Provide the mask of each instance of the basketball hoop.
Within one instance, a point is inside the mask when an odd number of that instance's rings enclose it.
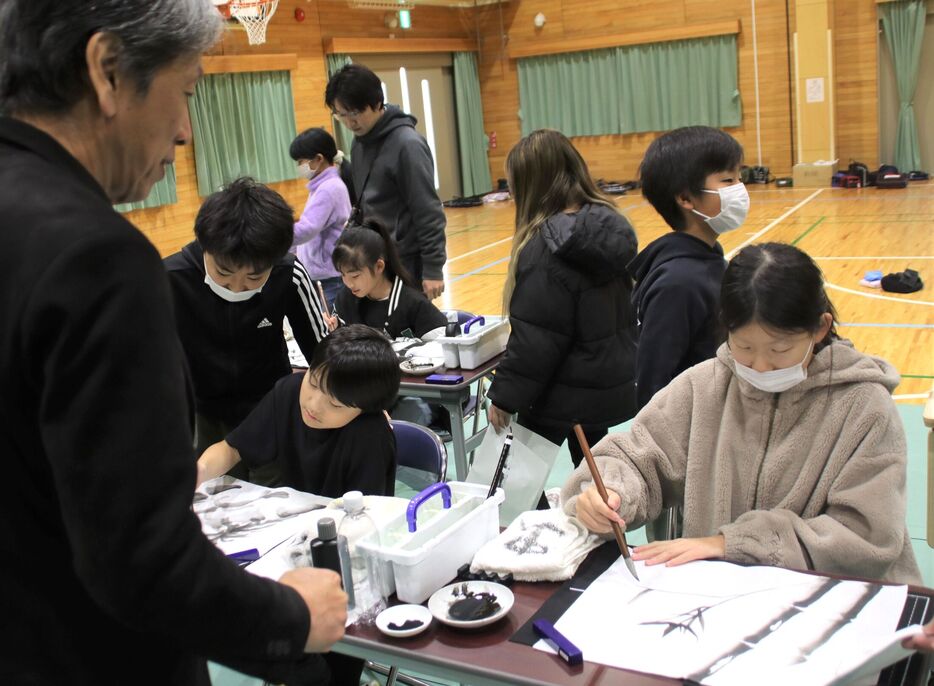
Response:
[[[225,20],[231,20],[229,6],[228,4],[229,0],[211,0],[217,10]]]
[[[227,6],[231,17],[236,19],[246,30],[249,44],[254,45],[265,43],[267,26],[278,6],[279,0],[230,0]]]

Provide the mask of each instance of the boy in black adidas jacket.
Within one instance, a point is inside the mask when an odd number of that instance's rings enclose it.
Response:
[[[195,391],[196,407],[195,449],[198,455],[238,426],[280,378],[291,372],[283,330],[283,318],[287,316],[297,341],[307,359],[311,359],[316,344],[327,334],[326,324],[304,267],[288,250],[293,240],[294,217],[291,208],[277,192],[248,178],[241,178],[206,199],[195,221],[196,240],[164,260],[173,294],[178,331],[189,365]],[[266,485],[278,485],[278,470],[273,467],[249,471],[250,479]]]

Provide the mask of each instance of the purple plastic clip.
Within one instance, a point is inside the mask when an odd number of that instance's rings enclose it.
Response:
[[[535,632],[549,643],[557,652],[560,658],[570,665],[577,665],[582,663],[583,659],[582,651],[556,629],[552,623],[546,620],[541,619],[533,621],[533,628]]]
[[[227,557],[232,560],[240,566],[246,566],[256,561],[261,557],[259,553],[258,549],[255,548],[228,554]]]
[[[436,494],[441,492],[443,508],[448,510],[451,506],[451,490],[448,484],[444,483],[436,483],[423,490],[411,499],[407,507],[406,516],[409,532],[414,532],[417,530],[416,519],[418,508],[426,501]]]
[[[470,328],[474,323],[478,323],[482,326],[485,325],[485,319],[481,314],[470,319],[462,326],[463,334],[469,333]]]

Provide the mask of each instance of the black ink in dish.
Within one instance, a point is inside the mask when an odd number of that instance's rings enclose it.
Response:
[[[388,629],[395,631],[408,631],[422,626],[424,622],[414,619],[409,619],[400,625],[393,622],[388,624]]]

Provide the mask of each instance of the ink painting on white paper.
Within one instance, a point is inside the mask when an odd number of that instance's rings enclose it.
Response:
[[[192,509],[200,519],[205,536],[226,554],[254,548],[262,555],[297,532],[306,530],[321,514],[320,510],[331,500],[290,488],[269,488],[224,476],[204,482],[194,493]]]
[[[622,668],[714,685],[751,684],[837,684],[844,675],[848,684],[855,668],[870,658],[875,649],[890,644],[907,597],[907,587],[839,580],[769,567],[745,567],[724,562],[697,562],[674,567],[636,565],[642,582],[634,580],[620,559],[593,582],[556,623],[556,628],[583,651],[585,660]],[[549,651],[541,641],[534,647]]]

